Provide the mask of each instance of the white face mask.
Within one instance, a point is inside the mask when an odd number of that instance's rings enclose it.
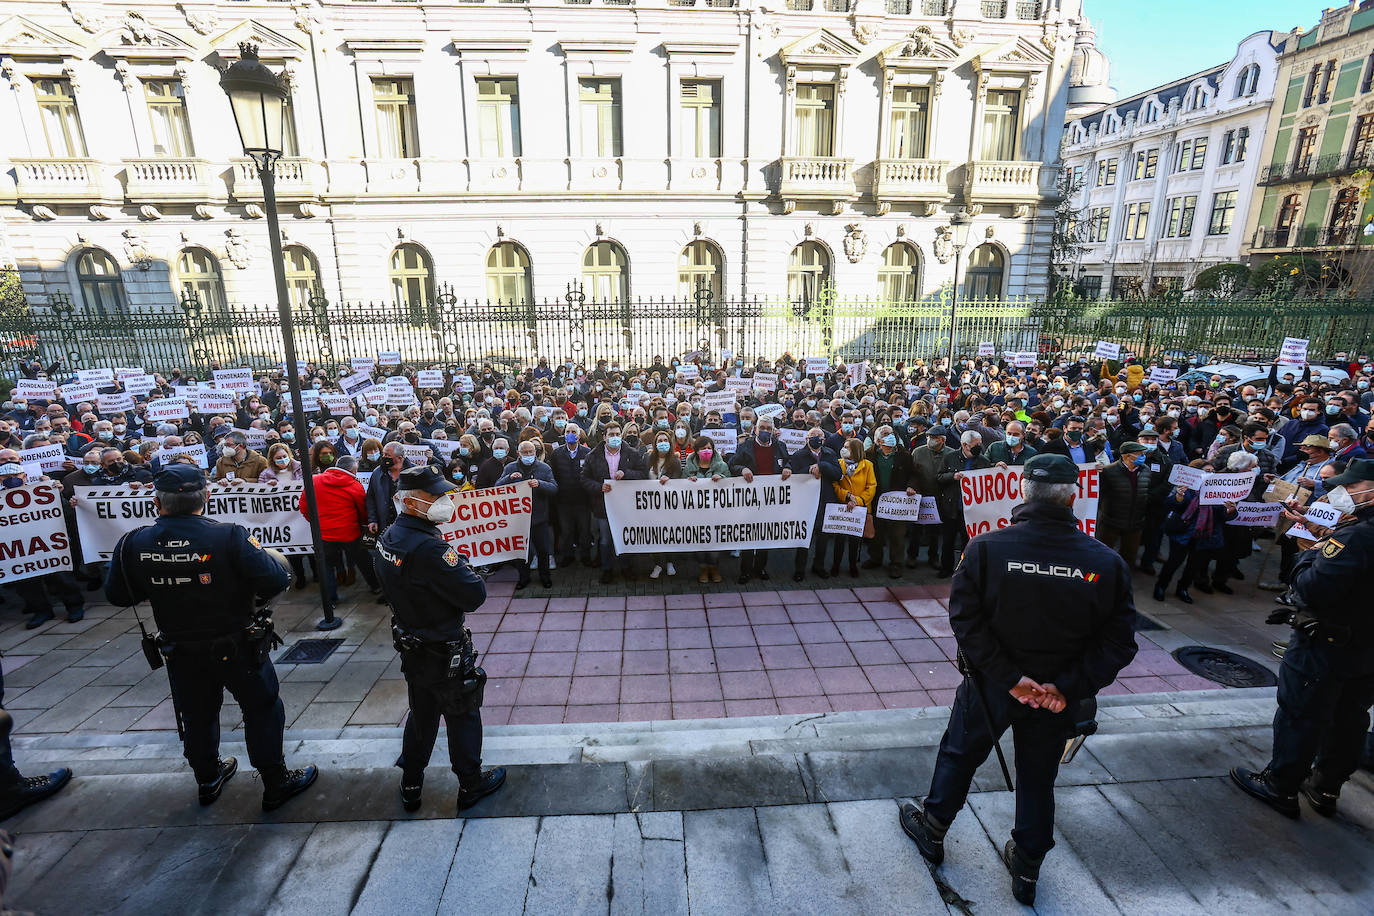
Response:
[[[1344,486],[1338,486],[1329,491],[1327,495],[1327,501],[1334,508],[1347,515],[1353,515],[1357,509],[1357,505],[1352,496]]]

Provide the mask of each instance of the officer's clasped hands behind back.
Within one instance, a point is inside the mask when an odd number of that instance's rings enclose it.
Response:
[[[128,532],[115,546],[105,581],[106,598],[118,606],[135,606],[146,598],[151,605],[184,744],[184,754],[197,779],[201,804],[213,803],[238,767],[234,757],[219,758],[220,710],[226,688],[241,706],[249,760],[263,778],[263,810],[272,810],[311,785],[318,775],[316,768],[286,769],[283,753],[284,708],[279,696],[277,676],[269,655],[274,634],[255,609],[290,586],[290,572],[280,556],[265,550],[240,526],[203,517],[207,493],[204,475],[195,465],[174,464],[161,471],[154,480],[158,518],[155,524]]]

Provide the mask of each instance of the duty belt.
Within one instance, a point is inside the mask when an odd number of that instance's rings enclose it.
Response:
[[[461,639],[444,641],[436,640],[427,640],[415,634],[407,632],[393,621],[392,626],[393,646],[400,653],[430,654],[434,656],[460,660],[458,667],[460,671],[473,669],[476,663],[476,653],[472,638],[471,630],[465,627]],[[453,676],[459,672],[454,672],[449,675]]]

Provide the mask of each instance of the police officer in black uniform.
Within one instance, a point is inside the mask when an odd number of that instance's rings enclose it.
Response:
[[[225,688],[232,694],[242,710],[249,759],[264,781],[262,808],[270,812],[312,784],[318,776],[316,766],[288,770],[283,757],[284,710],[270,652],[272,635],[270,620],[257,610],[290,585],[290,572],[280,558],[261,548],[242,526],[203,518],[208,489],[203,472],[193,465],[175,464],[164,469],[153,479],[159,517],[154,525],[129,532],[116,543],[104,586],[108,600],[119,606],[132,606],[147,598],[150,602],[184,740],[184,753],[198,781],[200,803],[213,804],[238,767],[235,757],[219,758],[220,712]]]
[[[1328,502],[1347,516],[1330,533],[1305,550],[1294,564],[1288,598],[1292,603],[1270,617],[1270,623],[1290,623],[1294,629],[1280,668],[1271,760],[1260,772],[1236,766],[1229,773],[1240,788],[1291,818],[1299,817],[1299,791],[1319,815],[1334,815],[1341,788],[1358,767],[1374,695],[1374,621],[1368,600],[1374,584],[1374,459],[1352,459],[1344,472],[1325,481]]]
[[[1012,876],[1013,895],[1020,903],[1033,904],[1040,863],[1053,845],[1054,782],[1066,739],[1074,735],[1077,706],[1111,683],[1135,655],[1134,610],[1129,569],[1117,552],[1079,530],[1071,506],[1077,492],[1078,470],[1069,458],[1055,454],[1039,454],[1023,465],[1023,504],[1014,510],[1010,527],[981,534],[968,543],[953,578],[949,608],[965,678],[958,689],[924,806],[903,805],[899,821],[927,860],[937,865],[944,859],[943,836],[965,803],[974,774],[1009,726],[1015,743],[1016,820],[1002,857]]]
[[[465,810],[501,787],[506,777],[504,768],[481,770],[482,725],[480,711],[486,674],[477,664],[470,631],[463,626],[464,614],[475,611],[486,599],[485,583],[470,568],[466,558],[444,540],[436,527],[454,517],[453,484],[432,466],[409,468],[400,474],[394,499],[399,514],[378,542],[376,564],[383,592],[393,611],[393,637],[407,683],[410,709],[404,729],[402,752],[396,763],[401,770],[400,793],[405,811],[419,809],[424,775],[436,740],[440,716],[446,720],[451,768],[459,778],[458,811]]]

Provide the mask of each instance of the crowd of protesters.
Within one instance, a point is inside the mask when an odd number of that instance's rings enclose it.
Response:
[[[1174,463],[1217,471],[1259,469],[1254,499],[1277,477],[1321,496],[1323,480],[1372,448],[1370,360],[1359,355],[1333,363],[1347,378],[1336,385],[1314,380],[1309,367],[1273,365],[1266,381],[1241,386],[1174,360],[1110,360],[1055,354],[1022,369],[995,358],[963,360],[953,367],[917,361],[849,366],[837,361],[818,375],[787,353],[773,360],[692,356],[639,364],[603,359],[589,365],[540,359],[535,366],[513,367],[493,362],[444,367],[371,367],[372,377],[403,376],[414,395],[409,405],[370,404],[359,395],[340,412],[312,403],[303,430],[294,425],[283,371],[255,372],[257,390],[236,396],[236,411],[149,423],[148,403],[194,390],[203,381],[177,369],[159,375],[131,411],[102,414],[94,401],[8,399],[0,413],[0,476],[19,463],[18,450],[60,442],[68,460],[47,475],[60,480],[70,506],[85,486],[146,486],[163,463],[165,447],[204,444],[213,486],[301,481],[303,450],[309,449],[325,549],[344,586],[358,573],[377,589],[364,544],[396,518],[392,498],[403,467],[426,460],[463,490],[522,480],[535,481],[530,558],[520,565],[518,587],[552,584],[552,573],[578,563],[599,568],[601,582],[694,575],[703,585],[733,574],[741,584],[778,575],[824,579],[882,567],[895,580],[923,561],[948,578],[965,537],[958,478],[972,469],[1016,465],[1043,451],[1102,466],[1097,536],[1154,581],[1157,600],[1174,581],[1177,598],[1191,603],[1191,589],[1229,593],[1256,531],[1224,523],[1235,507],[1201,506],[1196,493],[1169,483]],[[809,549],[720,553],[660,553],[640,561],[615,554],[604,503],[606,480],[699,478],[810,474],[824,482],[822,502],[870,507],[889,491],[934,496],[942,522],[932,526],[876,518],[870,538],[816,534]],[[707,394],[727,389],[728,378],[775,375],[778,381],[740,393],[732,407],[706,406]],[[305,391],[333,394],[354,369],[331,373],[310,364],[301,367]],[[64,383],[75,376],[62,365],[22,362],[20,377]],[[27,605],[36,627],[53,613],[40,591]],[[1298,549],[1284,540],[1279,578],[1286,576]],[[442,387],[419,387],[422,369],[442,371]],[[1178,369],[1184,378],[1151,383],[1151,369]],[[303,561],[294,557],[299,585],[306,582]],[[323,587],[337,601],[336,582]],[[166,461],[194,462],[181,453]]]

